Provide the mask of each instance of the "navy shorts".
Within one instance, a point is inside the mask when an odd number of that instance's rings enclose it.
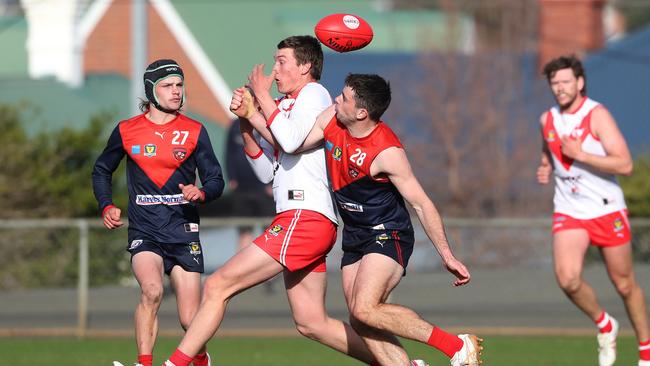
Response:
[[[413,252],[414,242],[414,233],[412,229],[402,230],[371,230],[356,231],[353,233],[343,231],[342,248],[344,253],[341,262],[341,268],[359,261],[364,255],[372,253],[377,253],[385,255],[393,259],[405,269]]]
[[[186,271],[204,273],[204,265],[201,245],[199,241],[187,243],[159,243],[144,239],[146,240],[132,240],[126,250],[131,253],[131,259],[136,254],[142,252],[152,252],[157,254],[163,258],[164,270],[167,275],[171,273],[173,266],[178,265]]]

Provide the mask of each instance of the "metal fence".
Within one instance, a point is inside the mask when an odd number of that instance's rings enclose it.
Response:
[[[139,295],[128,266],[128,254],[124,250],[126,243],[126,229],[114,231],[108,237],[100,219],[47,219],[43,220],[0,220],[0,246],[9,264],[19,261],[14,258],[23,258],[26,266],[51,268],[42,273],[33,270],[22,275],[32,278],[41,276],[45,286],[37,283],[21,284],[19,277],[3,275],[6,265],[0,268],[0,305],[0,335],[27,334],[73,334],[80,336],[118,330],[130,335],[129,315]],[[444,223],[455,254],[473,269],[507,272],[512,269],[526,268],[517,275],[524,273],[531,279],[520,278],[522,289],[534,288],[540,276],[548,283],[549,292],[555,297],[551,278],[550,218],[502,218],[480,219],[447,218]],[[214,271],[236,251],[236,227],[251,226],[259,234],[271,220],[255,218],[204,218],[201,222],[201,239],[203,244],[207,273]],[[279,326],[270,319],[287,317],[286,301],[281,290],[269,295],[269,287],[261,287],[237,306],[238,311],[230,323],[233,329],[252,327],[273,328]],[[428,284],[432,281],[429,273],[441,271],[440,261],[415,218],[417,243],[409,266],[409,276]],[[648,262],[650,250],[650,219],[633,219],[635,258]],[[415,289],[409,294],[407,285],[399,298],[420,305],[419,310],[424,313],[441,310],[430,305],[431,301]],[[171,305],[161,307],[161,314],[170,319],[161,322],[161,331],[178,328],[175,324],[175,308]],[[329,308],[338,316],[345,317],[343,302],[339,292],[331,295]],[[341,251],[338,244],[328,257],[329,272],[336,278]],[[42,249],[51,242],[62,242],[48,249],[54,254],[42,253],[44,264],[32,259],[39,256],[29,254]],[[120,262],[118,266],[104,269],[98,263],[107,262]],[[52,283],[47,282],[60,274],[61,281]],[[519,301],[528,296],[519,291]],[[57,256],[65,257],[61,263],[57,263]],[[114,261],[108,255],[118,255]],[[488,285],[486,292],[494,294]]]

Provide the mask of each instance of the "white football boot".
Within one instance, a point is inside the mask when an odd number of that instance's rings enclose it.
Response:
[[[429,366],[425,361],[417,359],[418,360],[411,360],[411,366]]]
[[[480,358],[482,353],[483,348],[482,345],[483,339],[479,338],[475,335],[471,334],[459,334],[458,336],[463,342],[463,347],[457,352],[453,356],[450,361],[452,366],[478,366],[483,363]]]
[[[610,316],[610,320],[612,325],[612,331],[605,333],[599,333],[597,336],[598,345],[599,345],[598,349],[599,353],[598,357],[599,361],[599,366],[612,366],[616,359],[617,354],[616,347],[616,340],[619,329],[619,324],[614,318]]]
[[[124,366],[123,364],[117,361],[114,361],[113,364],[113,366]],[[134,366],[143,366],[143,365],[139,363],[135,363],[137,364],[134,364]]]
[[[638,366],[650,366],[650,361],[640,360],[639,359]]]

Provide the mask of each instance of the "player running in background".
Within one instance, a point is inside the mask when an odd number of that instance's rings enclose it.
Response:
[[[179,113],[184,101],[184,77],[182,69],[175,61],[162,59],[149,64],[144,74],[144,84],[147,101],[142,101],[141,108],[144,113],[119,123],[112,133],[104,150],[96,161],[92,175],[94,192],[102,212],[105,228],[112,229],[122,227],[121,210],[112,203],[112,175],[126,154],[127,158],[127,178],[129,195],[128,216],[129,220],[127,249],[131,254],[132,269],[141,289],[141,297],[135,312],[135,329],[138,354],[138,365],[151,366],[158,327],[157,315],[163,296],[163,272],[169,276],[176,298],[180,323],[184,330],[188,327],[200,304],[201,274],[204,270],[202,249],[199,237],[199,217],[195,205],[213,200],[221,195],[224,185],[220,165],[215,155],[206,128],[200,123]],[[203,347],[193,359],[194,366],[206,366],[210,364],[209,356]],[[197,169],[202,185],[201,189],[195,186]]]
[[[616,358],[616,339],[619,328],[618,322],[599,305],[594,290],[582,277],[584,257],[590,243],[599,248],[610,278],[623,300],[638,341],[640,354],[639,366],[650,366],[650,337],[646,304],[643,292],[635,278],[632,259],[631,234],[623,193],[615,176],[632,174],[633,163],[625,140],[618,128],[615,120],[604,106],[586,96],[586,77],[582,63],[574,56],[556,58],[544,66],[544,72],[558,105],[541,115],[540,121],[543,138],[543,150],[537,176],[539,184],[548,184],[552,173],[555,177],[553,228],[553,254],[557,281],[569,299],[581,310],[594,321],[598,328],[599,362],[601,366],[613,365]]]
[[[453,366],[468,365],[476,366],[480,363],[481,339],[470,334],[452,335],[427,322],[412,310],[403,306],[386,302],[387,298],[403,277],[414,246],[414,232],[404,199],[413,207],[427,235],[438,252],[446,269],[455,276],[454,286],[466,285],[470,280],[469,270],[453,255],[448,243],[440,215],[412,172],[402,144],[390,128],[380,118],[391,102],[390,85],[378,75],[349,74],[342,92],[335,100],[335,105],[321,114],[302,147],[308,149],[324,143],[329,176],[340,215],[344,223],[342,243],[344,254],[342,260],[343,287],[350,312],[351,323],[381,364],[402,366],[410,363],[404,348],[394,347],[387,353],[384,344],[400,345],[394,335],[432,345],[447,355]]]
[[[264,183],[273,182],[273,191],[277,214],[269,228],[251,244],[242,249],[206,280],[201,307],[181,343],[165,365],[170,366],[187,366],[192,358],[219,328],[229,300],[237,294],[283,272],[287,295],[297,329],[303,335],[368,364],[373,363],[373,357],[361,339],[349,325],[328,316],[325,307],[326,279],[326,256],[336,240],[337,220],[328,186],[323,149],[296,154],[292,153],[300,146],[311,129],[319,113],[331,104],[331,97],[325,88],[317,82],[320,78],[323,62],[323,55],[320,43],[312,36],[293,36],[282,40],[277,46],[272,74],[264,76],[263,65],[255,66],[249,78],[261,107],[261,113],[254,108],[250,98],[242,104],[243,87],[235,91],[230,109],[242,118],[240,126],[246,154],[257,175]],[[252,123],[256,123],[271,140],[267,125],[292,126],[291,133],[278,140],[284,152],[253,135]],[[275,103],[269,91],[274,81],[279,92],[285,96]]]

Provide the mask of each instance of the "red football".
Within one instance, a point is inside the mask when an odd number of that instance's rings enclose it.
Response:
[[[371,26],[365,20],[358,16],[350,14],[339,13],[326,16],[317,23],[314,29],[316,37],[326,46],[338,52],[347,52],[361,49],[370,43],[373,37],[373,32]]]

